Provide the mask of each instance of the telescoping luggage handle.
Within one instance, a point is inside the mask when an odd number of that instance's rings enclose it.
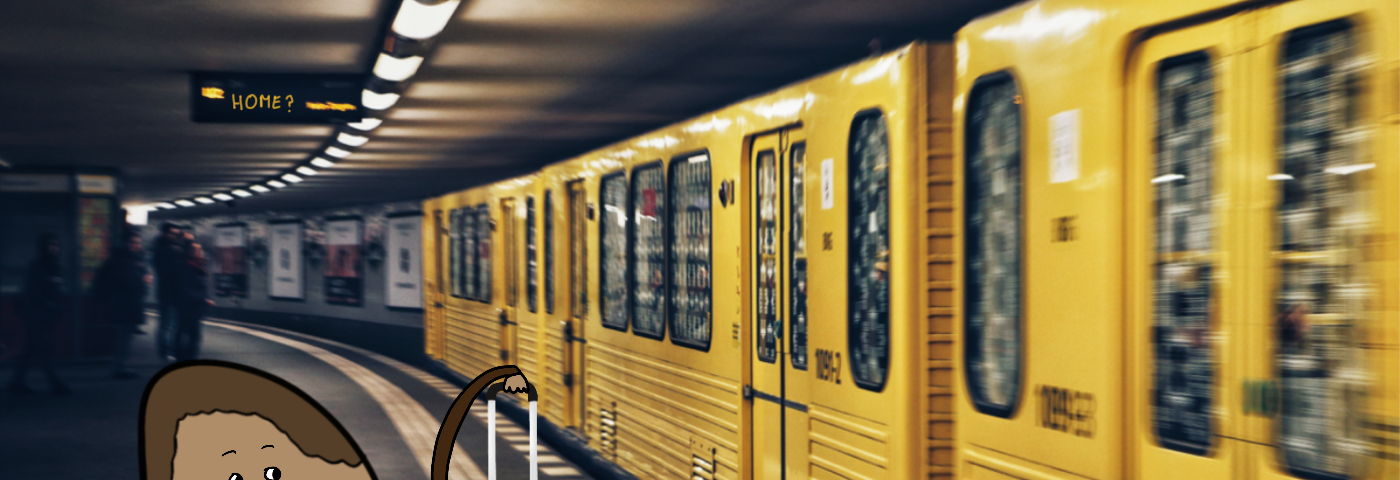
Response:
[[[456,435],[459,429],[478,394],[485,392],[487,396],[489,413],[488,466],[490,480],[496,479],[495,444],[495,397],[502,389],[509,393],[527,393],[530,410],[530,480],[538,480],[537,445],[537,392],[515,365],[507,365],[492,368],[478,376],[463,390],[453,402],[441,426],[435,443],[430,475],[430,480],[448,480],[448,470]],[[499,384],[494,383],[503,379],[508,380]],[[514,382],[516,375],[522,382]]]
[[[488,410],[488,480],[496,480],[496,397],[505,387],[505,383],[497,383],[487,388]],[[529,406],[529,434],[530,480],[538,480],[537,429],[537,394],[535,388],[527,383],[526,389]]]

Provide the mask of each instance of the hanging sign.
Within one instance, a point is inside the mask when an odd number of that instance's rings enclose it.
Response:
[[[246,225],[241,223],[216,225],[215,252],[217,270],[215,276],[215,295],[219,297],[230,297],[247,298],[247,270]]]
[[[357,122],[364,118],[362,95],[365,78],[356,74],[262,74],[199,72],[192,74],[191,93],[192,121],[204,123],[252,123],[319,124]]]
[[[302,226],[300,220],[288,220],[290,221],[272,222],[269,226],[270,250],[268,262],[269,282],[269,296],[274,299],[297,300],[304,299],[302,249]]]
[[[330,304],[357,306],[362,305],[361,247],[362,231],[362,220],[358,217],[338,217],[328,219],[326,225],[326,257],[324,275],[326,301]]]
[[[421,287],[421,212],[394,214],[388,218],[387,235],[388,239],[385,263],[386,279],[386,305],[391,308],[421,309],[423,304],[423,293]]]

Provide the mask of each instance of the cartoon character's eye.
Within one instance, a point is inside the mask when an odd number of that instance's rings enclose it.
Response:
[[[279,480],[281,476],[280,470],[276,467],[269,467],[264,470],[264,476],[266,480]]]
[[[236,473],[233,473],[229,478],[229,480],[243,480],[243,478],[240,474]]]

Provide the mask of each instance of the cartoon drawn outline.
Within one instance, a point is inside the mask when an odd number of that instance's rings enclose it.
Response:
[[[199,420],[185,426],[238,423],[238,427],[221,429],[217,441],[262,429],[264,435],[275,443],[259,449],[275,448],[276,441],[287,439],[304,458],[320,460],[327,465],[310,462],[311,467],[342,466],[363,472],[371,480],[379,479],[363,450],[339,421],[307,393],[276,375],[246,365],[218,360],[193,360],[169,365],[161,370],[147,383],[141,402],[138,425],[138,451],[141,479],[162,480],[175,477],[177,464],[182,465],[179,448],[182,423],[188,419]],[[488,420],[493,434],[488,441],[489,477],[495,480],[495,402],[498,392],[527,393],[530,404],[530,449],[531,479],[537,476],[536,391],[516,365],[493,367],[477,376],[454,400],[443,421],[435,441],[430,479],[447,480],[449,465],[457,434],[474,400],[484,391],[492,414]],[[262,472],[265,478],[277,480],[281,471],[270,465]],[[194,436],[195,441],[208,440],[206,426],[186,431],[185,436],[197,431],[206,436]],[[230,414],[262,420],[265,424],[214,414]],[[234,471],[229,480],[255,480]],[[220,456],[237,455],[236,449],[231,449]],[[280,436],[267,429],[272,426]]]

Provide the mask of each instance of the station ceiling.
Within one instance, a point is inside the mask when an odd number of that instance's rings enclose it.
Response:
[[[426,197],[520,174],[866,57],[875,38],[886,50],[916,39],[948,39],[969,19],[1010,5],[1006,0],[464,0],[397,104],[365,145],[334,167],[289,188],[239,200],[233,210],[219,204],[164,212],[168,216],[315,208]],[[332,126],[205,124],[190,121],[190,70],[369,74],[400,1],[396,0],[286,0],[119,2],[55,0],[7,3],[0,24],[0,159],[12,165],[85,165],[121,167],[127,205],[160,202],[227,191],[271,178],[318,153],[335,131]]]

